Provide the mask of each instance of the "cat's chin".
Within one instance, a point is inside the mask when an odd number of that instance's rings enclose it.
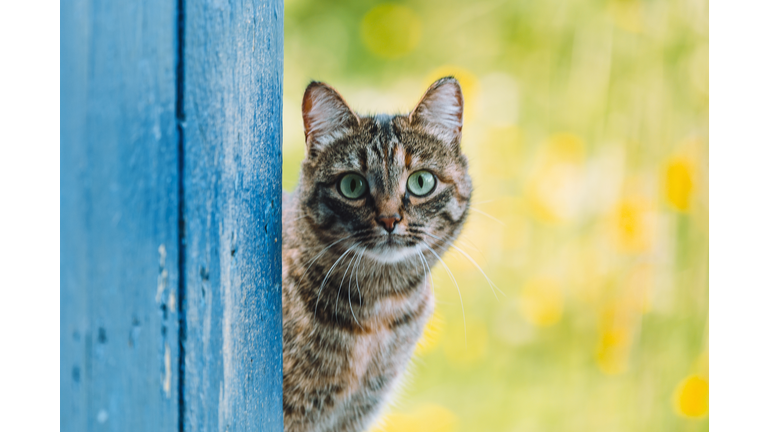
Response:
[[[408,260],[414,259],[418,260],[419,248],[412,246],[404,246],[386,245],[387,244],[367,249],[362,253],[370,258],[375,260],[383,264],[394,264]]]

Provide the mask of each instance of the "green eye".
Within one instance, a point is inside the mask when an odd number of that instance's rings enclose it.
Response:
[[[365,179],[361,175],[349,173],[343,176],[339,184],[339,189],[342,195],[349,199],[356,199],[361,197],[365,192],[367,187]]]
[[[413,194],[417,196],[425,196],[433,191],[437,183],[434,175],[427,171],[417,171],[408,177],[407,186],[408,190]]]

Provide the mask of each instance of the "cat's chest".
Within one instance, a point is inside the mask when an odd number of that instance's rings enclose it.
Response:
[[[378,375],[390,369],[394,372],[394,366],[385,361],[388,355],[395,355],[405,346],[396,344],[397,337],[395,333],[390,331],[381,331],[377,333],[357,337],[349,349],[349,355],[347,385],[346,396],[353,395],[366,387],[366,382],[373,376]]]
[[[359,334],[352,338],[348,347],[348,388],[347,395],[353,395],[360,392],[385,391],[391,381],[394,381],[405,368],[428,320],[432,313],[434,301],[430,292],[426,290],[420,298],[395,299],[383,302],[378,305],[376,319],[370,320],[370,331]]]

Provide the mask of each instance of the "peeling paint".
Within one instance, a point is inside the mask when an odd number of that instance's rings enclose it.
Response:
[[[101,409],[98,413],[96,418],[98,423],[102,424],[104,423],[108,420],[109,416],[107,411],[103,409]]]
[[[161,303],[163,293],[166,288],[168,284],[168,273],[166,269],[163,269],[158,277],[157,291],[156,296],[156,301]]]
[[[163,384],[163,389],[167,398],[170,398],[171,394],[171,381],[172,377],[171,360],[171,351],[169,346],[166,342],[165,347],[164,362],[165,370]]]
[[[159,255],[159,262],[160,268],[164,268],[166,264],[167,253],[166,249],[165,244],[161,244],[158,249]]]
[[[165,269],[167,254],[165,244],[161,244],[158,249],[159,255],[159,263],[160,273],[158,276],[157,285],[156,302],[161,302],[163,294],[168,285],[168,272],[166,268]]]

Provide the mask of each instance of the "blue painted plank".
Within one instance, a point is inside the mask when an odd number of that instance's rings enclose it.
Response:
[[[61,239],[60,422],[62,431],[133,431],[176,430],[179,426],[178,393],[178,325],[176,293],[178,282],[178,139],[175,120],[176,0],[67,0],[61,2]]]
[[[183,344],[184,348],[184,431],[282,431],[281,222],[281,138],[283,47],[283,5],[281,0],[251,1],[226,1],[184,0],[184,163],[185,275]]]

